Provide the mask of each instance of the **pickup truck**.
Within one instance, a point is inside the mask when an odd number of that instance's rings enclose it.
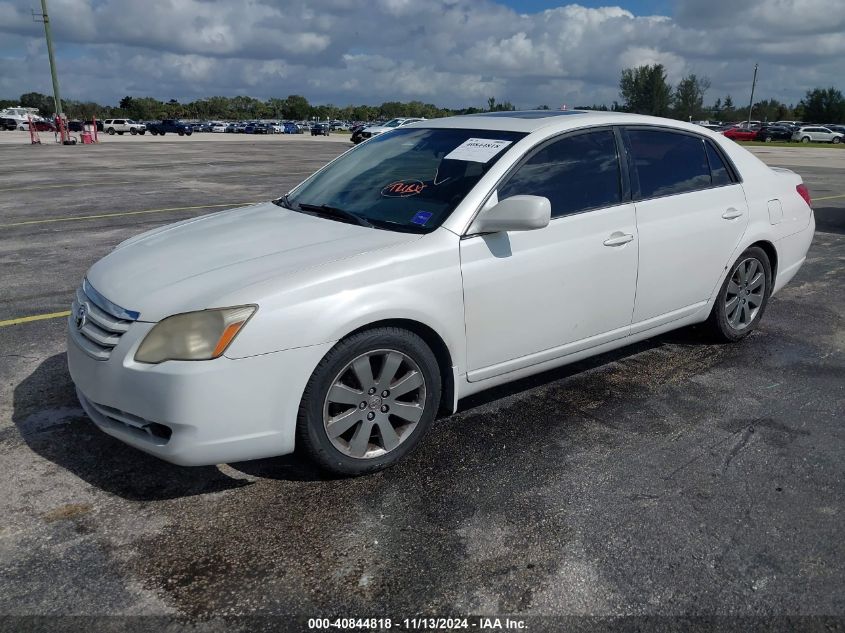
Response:
[[[174,119],[166,119],[156,123],[151,123],[147,125],[147,130],[150,131],[152,135],[164,135],[169,132],[178,134],[180,136],[186,135],[190,136],[193,132],[192,126],[190,125]]]

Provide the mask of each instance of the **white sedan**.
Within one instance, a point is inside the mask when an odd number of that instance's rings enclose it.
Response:
[[[732,141],[696,125],[636,115],[574,111],[492,113],[431,120],[400,127],[349,150],[277,200],[192,219],[131,238],[91,267],[76,295],[68,325],[68,363],[83,408],[103,431],[153,455],[181,465],[211,464],[286,454],[300,443],[322,467],[342,474],[360,474],[389,466],[417,447],[438,412],[455,412],[461,397],[694,323],[705,322],[717,340],[737,341],[757,327],[769,301],[800,269],[815,231],[809,195],[798,174],[766,165]]]

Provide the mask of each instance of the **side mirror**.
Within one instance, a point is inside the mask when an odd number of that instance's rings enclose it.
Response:
[[[469,234],[533,230],[543,228],[549,224],[551,215],[551,206],[548,198],[530,195],[516,195],[499,202],[491,208],[481,212],[472,224],[469,230]]]

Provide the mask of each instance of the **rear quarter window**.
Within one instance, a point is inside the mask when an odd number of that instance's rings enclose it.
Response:
[[[634,180],[638,185],[640,198],[653,198],[690,192],[710,187],[712,182],[704,141],[699,137],[666,130],[652,130],[634,129],[627,132],[629,147],[633,164]]]

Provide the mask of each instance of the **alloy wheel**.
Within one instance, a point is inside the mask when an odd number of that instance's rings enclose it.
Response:
[[[766,289],[766,277],[763,265],[755,258],[748,258],[743,260],[735,267],[727,284],[724,309],[728,323],[736,330],[742,330],[748,327],[757,315],[764,301]]]
[[[333,446],[344,455],[359,459],[372,459],[393,451],[414,432],[425,411],[426,391],[425,378],[417,363],[405,353],[391,349],[378,349],[358,356],[341,369],[332,382],[323,404],[323,422],[326,433]]]

